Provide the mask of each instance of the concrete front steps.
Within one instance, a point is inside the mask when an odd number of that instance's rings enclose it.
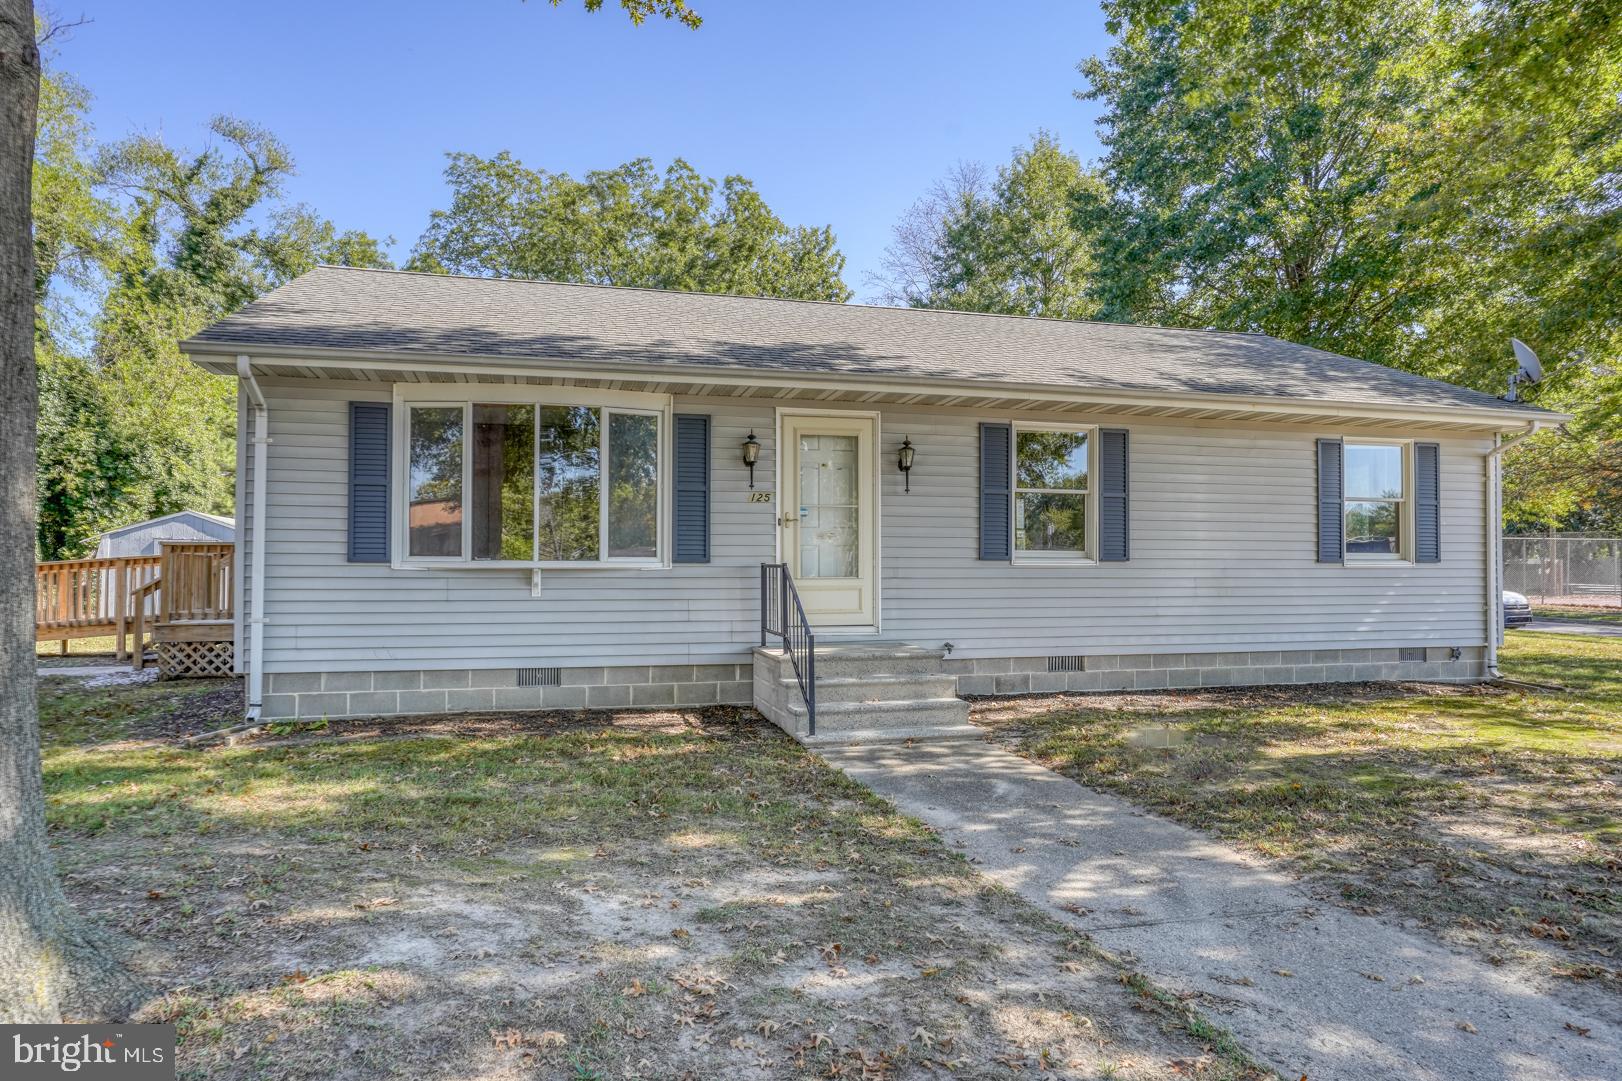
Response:
[[[807,709],[789,656],[781,649],[761,648],[754,650],[754,704],[758,710],[801,743],[810,746],[977,738],[984,733],[968,722],[968,704],[956,695],[957,676],[943,672],[944,651],[900,643],[820,644],[816,651],[816,734],[811,734]]]

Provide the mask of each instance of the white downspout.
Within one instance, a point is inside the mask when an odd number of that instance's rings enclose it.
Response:
[[[262,660],[263,655],[265,538],[266,491],[267,487],[268,405],[251,370],[250,357],[237,355],[237,369],[239,378],[248,392],[253,413],[251,440],[253,446],[251,500],[251,519],[252,529],[248,592],[253,604],[244,614],[252,617],[247,622],[248,634],[247,701],[246,720],[258,722],[261,713],[264,683]]]
[[[1484,455],[1485,495],[1486,571],[1486,674],[1489,679],[1501,678],[1498,669],[1498,652],[1503,634],[1501,610],[1502,596],[1502,522],[1501,453],[1537,434],[1543,426],[1542,422],[1532,420],[1525,431],[1496,445]]]

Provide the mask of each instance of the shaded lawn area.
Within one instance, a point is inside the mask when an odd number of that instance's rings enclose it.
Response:
[[[1565,979],[1622,992],[1622,663],[1622,641],[1541,634],[1511,634],[1500,667],[1509,678],[1566,687],[1565,691],[1388,684],[1176,694],[980,702],[973,716],[1016,750],[1084,783],[1128,797],[1153,810],[1290,865],[1325,893],[1362,911],[1414,919],[1452,942],[1469,943],[1496,963],[1519,966],[1540,985],[1567,986]]]
[[[75,904],[136,942],[133,962],[155,991],[138,1019],[178,1023],[182,1078],[913,1078],[1256,1076],[1222,1032],[1093,951],[1087,942],[983,879],[929,831],[834,772],[746,710],[506,715],[284,726],[275,738],[206,751],[178,750],[173,736],[229,721],[241,690],[224,681],[91,689],[51,682],[41,688],[49,816],[58,857]]]

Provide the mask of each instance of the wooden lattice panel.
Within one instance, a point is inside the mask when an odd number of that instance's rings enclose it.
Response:
[[[230,677],[233,673],[233,645],[229,642],[161,642],[157,645],[161,679],[201,677]]]

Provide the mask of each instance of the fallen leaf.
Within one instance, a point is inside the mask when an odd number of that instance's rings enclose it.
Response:
[[[353,907],[359,910],[368,910],[392,906],[399,903],[398,898],[390,897],[379,897],[362,902],[356,902]]]
[[[1464,1032],[1472,1034],[1478,1033],[1476,1027],[1468,1021],[1460,1021],[1455,1025],[1458,1029]]]
[[[1564,1028],[1582,1037],[1590,1038],[1591,1028],[1578,1026],[1570,1022],[1566,1022]]]

